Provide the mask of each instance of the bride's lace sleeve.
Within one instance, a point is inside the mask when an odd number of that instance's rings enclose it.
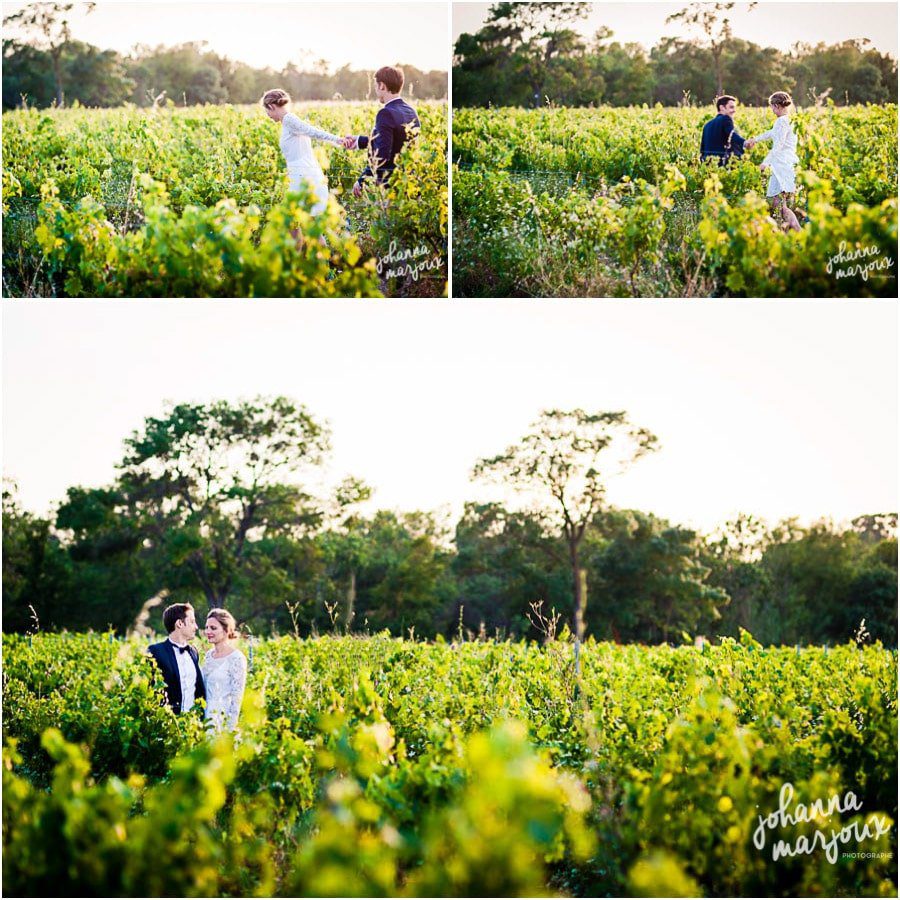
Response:
[[[338,144],[341,142],[341,138],[335,135],[317,128],[309,123],[292,114],[287,114],[282,122],[291,132],[315,139]]]
[[[791,131],[790,121],[786,115],[778,119],[773,129],[774,136],[773,140],[772,153],[775,154],[786,148]]]
[[[768,165],[778,162],[784,161],[784,155],[783,151],[786,149],[791,133],[791,127],[788,118],[786,116],[778,118],[772,130],[773,136],[772,146],[762,163]]]
[[[229,729],[234,730],[237,724],[246,682],[247,670],[247,664],[245,656],[239,651],[232,653],[229,659],[227,700],[225,706],[225,714]]]
[[[774,140],[777,134],[777,133],[774,127],[754,137],[753,140],[757,142],[764,140]]]

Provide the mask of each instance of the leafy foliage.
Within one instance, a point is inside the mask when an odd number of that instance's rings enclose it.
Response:
[[[25,106],[47,107],[57,100],[55,77],[57,72],[64,85],[66,104],[94,107],[115,107],[129,102],[144,107],[158,105],[167,97],[185,106],[221,103],[254,104],[273,85],[284,87],[290,95],[310,101],[367,100],[372,98],[372,73],[345,65],[330,74],[314,64],[290,62],[276,74],[271,67],[260,68],[214,53],[204,41],[165,46],[137,45],[126,55],[69,38],[56,46],[57,54],[32,32],[25,44],[11,37],[4,44],[3,109]],[[412,100],[441,99],[447,97],[447,72],[438,70],[424,71],[403,63],[404,77],[403,95]],[[14,16],[7,16],[3,24],[14,24]]]
[[[531,428],[531,432],[499,455],[477,461],[473,471],[474,476],[496,479],[536,498],[538,512],[556,524],[554,530],[563,534],[567,544],[573,582],[574,612],[573,629],[578,638],[582,637],[584,614],[583,577],[580,567],[579,552],[589,524],[602,507],[610,468],[623,468],[656,449],[659,440],[649,430],[633,425],[624,411],[588,413],[580,409],[570,411],[545,410]]]
[[[754,149],[725,167],[711,167],[699,160],[699,136],[707,111],[689,108],[455,110],[453,126],[455,291],[461,295],[613,296],[896,296],[897,230],[897,106],[829,106],[801,110],[791,117],[798,136],[800,190],[796,205],[808,220],[799,233],[784,233],[771,216],[765,198],[766,179],[757,169],[762,157]],[[765,110],[740,108],[735,119],[739,129],[749,136],[770,127]]]
[[[40,895],[50,889],[74,895],[529,896],[560,890],[570,895],[889,896],[896,893],[896,870],[887,853],[896,852],[897,656],[879,646],[765,650],[745,632],[741,639],[699,649],[585,644],[579,699],[575,700],[571,644],[514,642],[414,643],[380,634],[366,639],[328,636],[306,641],[285,637],[247,644],[252,669],[239,739],[206,740],[194,715],[176,716],[163,705],[143,641],[93,633],[4,637],[6,738],[3,793],[4,885],[20,895]],[[785,781],[801,803],[853,790],[863,809],[775,830],[784,841],[880,816],[889,832],[845,848],[867,852],[832,865],[821,851],[775,862],[752,842],[759,816],[775,810]]]
[[[671,106],[710,102],[724,93],[738,94],[744,103],[764,105],[774,88],[786,89],[799,99],[833,97],[838,103],[897,102],[897,61],[893,55],[875,50],[867,39],[853,38],[834,44],[793,42],[789,53],[736,37],[729,18],[734,3],[690,3],[666,18],[666,33],[650,49],[639,43],[613,40],[614,32],[603,24],[588,38],[573,27],[588,9],[583,3],[492,3],[478,32],[460,34],[454,45],[453,94],[454,106],[595,106],[601,104],[624,106],[659,103]]]
[[[435,103],[420,103],[421,133],[398,158],[398,168],[387,188],[371,188],[358,200],[349,192],[364,162],[360,155],[321,144],[314,147],[335,198],[321,214],[311,215],[305,186],[298,194],[287,194],[277,129],[257,108],[160,106],[152,109],[17,111],[3,115],[4,280],[9,294],[124,297],[382,296],[379,261],[395,244],[395,253],[424,246],[430,267],[390,285],[392,291],[419,296],[444,292],[446,279],[447,191],[446,164],[446,107]],[[318,126],[338,134],[366,134],[374,121],[375,105],[342,103],[297,110]]]

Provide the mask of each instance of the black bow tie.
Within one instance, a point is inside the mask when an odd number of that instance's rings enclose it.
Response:
[[[175,644],[177,651],[178,649],[179,653],[184,653],[188,651],[189,649],[188,645],[180,646]]]

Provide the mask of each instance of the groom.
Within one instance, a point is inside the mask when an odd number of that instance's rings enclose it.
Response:
[[[162,673],[165,683],[166,701],[176,714],[189,710],[197,699],[206,699],[205,687],[199,665],[197,650],[189,645],[198,629],[193,608],[189,603],[177,603],[165,608],[162,619],[169,637],[163,641],[152,645],[147,649]]]
[[[420,122],[415,111],[400,95],[405,80],[402,68],[384,66],[375,73],[375,93],[383,108],[377,114],[372,136],[348,136],[343,139],[344,149],[369,149],[369,162],[354,186],[353,195],[359,197],[362,192],[363,181],[375,174],[377,184],[386,184],[395,167],[395,158],[410,137],[409,129],[420,129]]]
[[[736,131],[733,119],[736,109],[736,97],[724,95],[716,98],[716,105],[717,113],[716,117],[706,123],[703,128],[701,142],[701,160],[706,160],[713,157],[718,158],[720,166],[725,165],[732,155],[742,157],[745,141]]]

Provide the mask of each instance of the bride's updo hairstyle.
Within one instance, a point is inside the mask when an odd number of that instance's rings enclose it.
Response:
[[[230,639],[237,637],[237,624],[233,614],[222,608],[211,608],[207,615],[207,619],[212,618],[216,619],[222,626],[226,633],[227,638]]]
[[[281,89],[273,89],[266,92],[261,99],[261,104],[265,107],[269,107],[273,106],[282,107],[291,102],[291,98],[287,92]]]
[[[774,105],[780,108],[785,108],[792,105],[793,102],[791,96],[787,93],[783,91],[776,91],[768,99],[770,104]]]

